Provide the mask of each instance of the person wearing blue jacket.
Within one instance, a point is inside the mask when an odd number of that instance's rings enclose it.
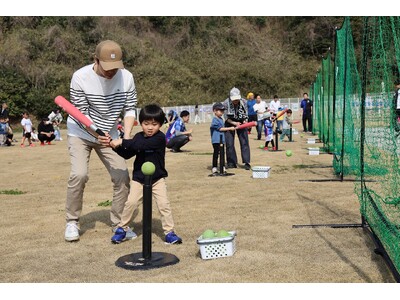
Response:
[[[218,102],[213,105],[213,109],[214,115],[210,126],[210,130],[211,140],[213,148],[212,169],[213,175],[218,173],[217,165],[218,167],[218,159],[220,148],[220,143],[225,144],[225,138],[224,131],[235,130],[235,127],[224,127],[224,120],[222,117],[224,113],[225,108],[223,104]]]

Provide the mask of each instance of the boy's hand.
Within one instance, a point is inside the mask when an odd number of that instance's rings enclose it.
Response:
[[[118,147],[121,146],[122,142],[122,141],[121,137],[120,139],[114,140],[113,140],[108,144],[114,149]]]

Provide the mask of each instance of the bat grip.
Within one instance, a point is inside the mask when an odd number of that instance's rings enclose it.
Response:
[[[96,129],[95,132],[101,136],[105,136],[105,133],[100,129]]]
[[[102,136],[105,136],[104,132],[95,125],[92,123],[89,127],[89,128],[98,134]]]

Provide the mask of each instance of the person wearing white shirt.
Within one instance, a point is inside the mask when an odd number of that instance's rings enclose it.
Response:
[[[267,105],[265,101],[260,98],[262,97],[258,94],[255,95],[256,102],[253,106],[254,111],[257,113],[257,139],[260,141],[263,130],[263,124],[264,124],[263,120],[263,116],[267,109]]]
[[[274,99],[272,100],[271,100],[270,104],[269,109],[271,113],[275,114],[277,113],[280,106],[281,106],[280,101],[277,95],[274,95]]]

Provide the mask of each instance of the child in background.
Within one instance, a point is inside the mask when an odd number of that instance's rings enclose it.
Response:
[[[283,141],[285,136],[287,136],[290,142],[290,130],[292,123],[292,110],[290,109],[289,108],[286,112],[286,116],[284,113],[283,115],[285,116],[283,122],[283,128],[282,132],[280,136],[280,140],[281,142]]]
[[[32,123],[27,112],[23,112],[23,117],[21,121],[21,125],[23,126],[23,136],[20,147],[25,147],[25,145],[24,144],[26,139],[28,139],[29,145],[30,147],[36,146],[32,143],[31,139],[32,127]]]
[[[283,127],[283,123],[285,115],[286,114],[281,114],[276,120],[276,130],[278,131],[282,131]],[[278,114],[282,112],[284,109],[283,107],[279,107],[278,110]]]
[[[266,140],[264,150],[269,150],[268,146],[270,141],[273,148],[273,150],[276,150],[274,143],[273,136],[273,120],[270,119],[273,118],[272,114],[268,112],[264,114],[264,129]]]
[[[132,179],[130,187],[130,193],[124,207],[120,221],[114,235],[111,239],[112,243],[118,244],[126,239],[126,234],[129,229],[128,225],[135,211],[143,198],[143,193],[144,175],[141,170],[143,163],[148,162],[152,162],[155,166],[155,172],[152,177],[152,194],[161,216],[161,221],[165,236],[165,242],[169,244],[178,244],[182,243],[182,239],[174,233],[174,223],[170,203],[167,197],[166,178],[168,174],[165,168],[165,153],[166,143],[165,134],[160,129],[164,122],[165,116],[164,112],[158,105],[150,104],[141,109],[139,116],[139,121],[143,131],[138,133],[131,139],[119,139],[110,141],[110,146],[121,156],[128,159],[136,155],[136,158],[134,162]]]
[[[224,127],[224,120],[221,116],[224,114],[225,106],[221,103],[214,103],[213,108],[214,116],[211,123],[210,128],[211,139],[213,148],[212,170],[212,174],[217,174],[218,172],[217,165],[218,167],[218,159],[220,148],[220,143],[225,144],[225,136],[224,131],[235,130],[235,127]],[[224,171],[225,173],[225,166]]]

